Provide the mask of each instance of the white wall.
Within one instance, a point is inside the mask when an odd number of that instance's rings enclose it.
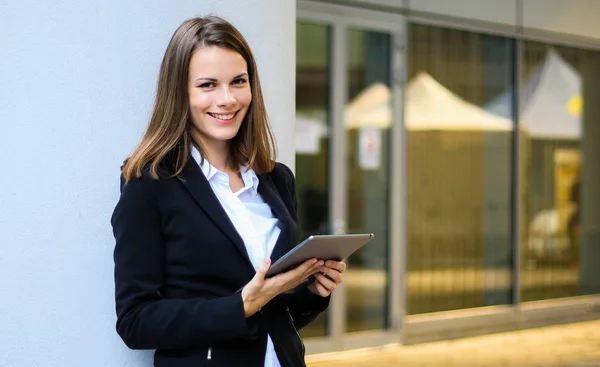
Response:
[[[151,366],[151,352],[129,352],[115,333],[112,263],[113,240],[109,218],[118,197],[119,165],[137,142],[149,116],[161,57],[173,31],[185,18],[211,12],[227,17],[247,36],[257,56],[268,106],[281,147],[281,160],[293,164],[293,140],[295,53],[295,0],[226,0],[183,1],[135,0],[46,1],[22,0],[0,3],[0,154],[2,177],[0,183],[0,367]]]

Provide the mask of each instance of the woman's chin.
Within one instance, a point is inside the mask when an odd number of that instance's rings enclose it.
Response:
[[[219,131],[212,134],[213,139],[223,141],[227,141],[231,140],[237,135],[239,128],[232,128],[234,127],[227,129],[221,129],[225,131]]]

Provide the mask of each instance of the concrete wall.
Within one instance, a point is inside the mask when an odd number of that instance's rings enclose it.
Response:
[[[410,10],[431,13],[448,16],[471,19],[508,25],[513,25],[517,24],[517,0],[452,0],[448,1],[442,0],[411,0],[409,3]]]
[[[118,0],[62,1],[58,2],[23,0],[0,3],[0,154],[2,177],[0,181],[0,299],[0,367],[151,366],[151,353],[128,351],[115,332],[112,263],[113,240],[109,219],[118,195],[119,165],[138,141],[149,117],[161,57],[174,30],[186,18],[211,12],[227,17],[247,36],[257,56],[268,107],[281,148],[281,160],[293,164],[293,138],[295,54],[295,0],[210,0],[198,1]]]
[[[362,3],[368,6],[382,6],[414,11],[417,15],[430,14],[436,17],[462,18],[479,23],[483,22],[512,27],[521,26],[525,28],[525,32],[534,32],[539,31],[560,33],[571,36],[597,39],[600,45],[600,27],[598,27],[597,14],[600,14],[600,1],[591,0],[450,0],[329,0],[338,3]]]
[[[600,28],[598,24],[598,16],[600,13],[600,2],[595,0],[523,0],[523,25],[528,28],[592,38],[600,40]]]

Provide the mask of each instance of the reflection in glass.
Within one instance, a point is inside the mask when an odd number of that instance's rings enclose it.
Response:
[[[512,106],[510,93],[501,99],[503,93],[512,91],[512,67],[513,43],[510,39],[420,25],[411,25],[408,52],[409,81],[406,88],[405,107],[405,123],[407,131],[408,190],[407,198],[408,232],[408,313],[414,314],[510,303],[512,299],[511,192]]]
[[[328,129],[330,108],[329,103],[329,49],[329,27],[321,25],[298,22],[297,27],[297,47],[296,52],[297,58],[296,81],[296,129],[295,133],[296,157],[296,172],[299,221],[302,233],[302,239],[314,234],[329,234],[329,206],[328,193],[329,179],[328,175],[329,145]],[[327,335],[327,312],[320,314],[317,319],[300,331],[303,337]]]
[[[347,320],[347,332],[387,328],[388,268],[389,168],[389,143],[391,120],[391,113],[389,109],[390,91],[389,87],[390,75],[390,36],[386,34],[356,30],[349,30],[347,35],[348,41],[348,63],[349,101],[346,107],[344,122],[347,130],[347,221],[347,233],[374,233],[375,237],[371,242],[349,258],[349,266],[345,279],[347,290],[346,304]]]
[[[581,71],[589,60],[595,56],[593,52],[563,47],[557,47],[535,42],[525,42],[523,56],[522,95],[520,119],[522,127],[522,144],[524,148],[522,156],[524,171],[521,187],[523,195],[521,210],[523,214],[522,238],[522,292],[524,301],[529,301],[580,295],[586,292],[582,279],[598,278],[598,271],[585,272],[582,254],[582,214],[585,204],[581,199],[583,150],[583,140],[595,138],[583,133],[584,113],[583,109],[584,91]],[[585,250],[597,248],[598,242],[597,232],[587,231],[589,235]],[[585,80],[588,84],[588,90],[597,93],[599,85],[593,82],[593,77]],[[586,167],[593,177],[598,175],[598,168],[593,168],[589,163]],[[599,220],[597,209],[591,209],[589,218]],[[587,107],[590,115],[596,113],[593,103]],[[589,199],[597,198],[598,192],[590,191]]]

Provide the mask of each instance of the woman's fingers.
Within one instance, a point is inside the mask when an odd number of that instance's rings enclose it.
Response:
[[[314,274],[320,271],[321,267],[324,265],[324,261],[320,260],[319,260],[304,273],[306,277],[312,276]]]
[[[331,293],[332,292],[336,289],[338,284],[334,281],[332,280],[328,277],[320,273],[319,273],[315,275],[315,278],[327,291]]]
[[[325,264],[326,267],[334,269],[342,273],[345,271],[347,266],[345,262],[341,261],[328,260]]]
[[[314,288],[317,294],[318,294],[323,297],[325,297],[329,296],[330,293],[331,295],[331,291],[330,291],[326,288],[317,280],[312,284],[314,284]]]
[[[296,268],[290,271],[292,278],[298,278],[303,279],[315,273],[320,267],[324,265],[324,261],[314,258],[309,260],[308,260]]]
[[[324,261],[315,259],[314,258],[306,261],[294,269],[278,275],[272,278],[266,280],[266,281],[276,295],[298,286],[303,283],[321,267],[324,263]]]
[[[315,261],[311,263],[311,265],[304,269],[304,270],[303,274],[307,274],[311,275],[312,274],[319,268],[324,265],[324,261],[322,260],[315,259],[311,259],[311,261],[313,260]]]
[[[325,275],[337,284],[338,284],[342,283],[343,279],[343,275],[340,271],[324,266],[320,268],[320,272]]]
[[[346,263],[342,261],[327,260],[329,261],[318,260],[314,258],[306,261],[294,269],[266,280],[268,284],[264,284],[276,295],[294,288],[306,282],[313,275],[315,280],[313,289],[323,296],[327,296],[337,288],[343,281],[343,273],[346,269]],[[262,264],[258,272],[263,279],[268,270],[270,264]]]

